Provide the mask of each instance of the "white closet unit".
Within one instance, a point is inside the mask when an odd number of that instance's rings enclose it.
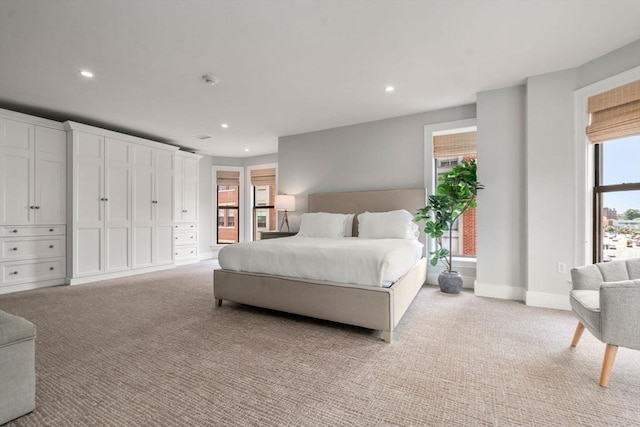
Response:
[[[74,122],[66,122],[69,171],[68,227],[67,282],[72,285],[173,267],[173,251],[167,241],[172,242],[172,217],[173,208],[171,184],[173,176],[173,155],[179,148]]]
[[[175,158],[175,219],[174,250],[176,264],[183,264],[198,261],[198,239],[199,229],[198,225],[199,195],[199,160],[203,156],[183,151],[177,151]]]
[[[0,294],[48,286],[63,284],[65,276],[66,171],[66,136],[61,123],[0,109]]]
[[[174,186],[174,156],[173,151],[159,150],[145,146],[134,146],[133,191],[133,268],[141,268],[156,265],[173,263]]]

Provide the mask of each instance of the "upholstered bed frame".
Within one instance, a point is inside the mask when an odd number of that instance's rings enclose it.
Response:
[[[225,270],[214,270],[214,296],[217,307],[225,300],[358,326],[381,331],[383,340],[391,342],[393,331],[426,280],[426,260],[424,256],[408,273],[388,288],[383,288],[346,284],[321,282],[301,279]],[[398,209],[405,209],[413,213],[426,204],[426,189],[400,189],[356,192],[309,194],[308,212],[353,213],[358,214],[366,211],[381,212]],[[354,219],[354,236],[357,236],[357,221]],[[424,244],[424,234],[420,238]]]

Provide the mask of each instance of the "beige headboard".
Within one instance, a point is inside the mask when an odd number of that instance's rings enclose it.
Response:
[[[312,194],[308,196],[308,212],[349,213],[359,214],[366,211],[373,212],[382,212],[401,209],[404,209],[415,215],[418,209],[426,205],[427,196],[424,188],[417,189],[378,190],[350,192],[324,193]],[[354,219],[353,230],[353,235],[357,237],[357,221]]]

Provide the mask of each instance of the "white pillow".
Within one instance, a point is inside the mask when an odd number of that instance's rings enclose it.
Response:
[[[358,216],[358,237],[363,238],[395,238],[416,240],[419,235],[419,227],[413,220],[413,215],[409,212],[405,210],[397,210],[393,211],[378,213],[364,212]]]
[[[301,221],[298,236],[307,237],[345,237],[345,223],[347,220],[347,215],[342,214],[322,213],[305,213],[301,215]]]
[[[344,237],[352,237],[353,233],[353,222],[355,214],[346,214]]]

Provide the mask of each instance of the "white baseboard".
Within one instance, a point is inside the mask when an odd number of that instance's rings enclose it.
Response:
[[[474,288],[474,294],[477,296],[487,297],[512,300],[525,301],[526,291],[523,287],[514,287],[502,285],[485,284],[476,282]]]
[[[208,251],[210,252],[200,252],[198,255],[199,260],[213,259],[216,258],[216,253],[212,251]]]
[[[0,294],[4,294],[23,291],[36,289],[44,287],[56,286],[65,285],[65,278],[60,279],[56,279],[34,282],[0,287]]]
[[[530,306],[563,310],[572,310],[569,302],[569,296],[567,295],[552,294],[535,292],[526,292],[526,305]]]
[[[134,269],[111,273],[75,278],[66,278],[66,284],[72,285],[76,285],[111,279],[125,277],[134,275],[147,273],[175,268],[177,266],[173,263],[167,264],[144,268]]]

